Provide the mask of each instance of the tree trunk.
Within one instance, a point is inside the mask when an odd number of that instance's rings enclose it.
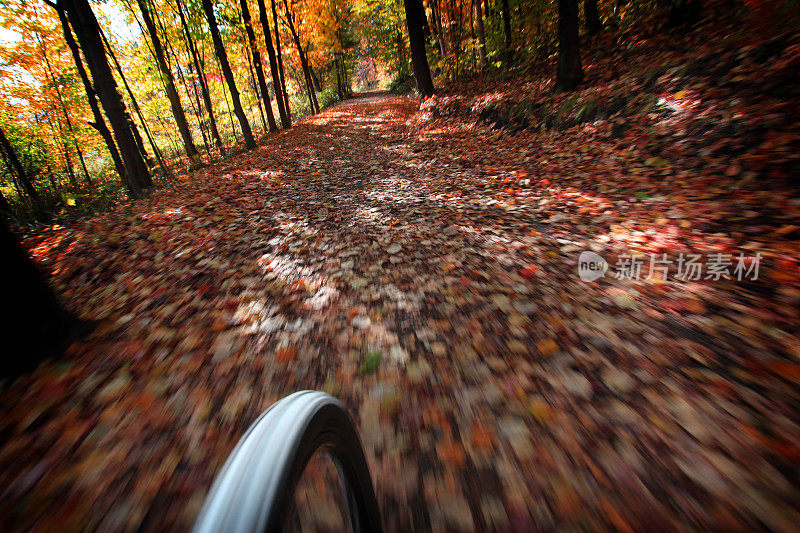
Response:
[[[211,31],[211,38],[214,42],[214,50],[216,53],[219,64],[230,92],[233,103],[233,110],[237,118],[242,129],[242,134],[244,137],[244,144],[246,149],[251,150],[256,147],[256,142],[253,136],[253,132],[242,107],[242,102],[239,97],[239,91],[236,87],[236,80],[233,79],[233,73],[228,62],[228,55],[225,50],[217,25],[217,19],[214,15],[214,6],[211,5],[211,0],[203,0],[203,12],[205,13],[209,28]]]
[[[77,69],[83,84],[92,113],[94,118],[94,122],[88,122],[98,133],[105,143],[113,161],[116,170],[121,180],[125,183],[125,172],[121,157],[99,108],[96,95],[87,73],[82,62],[79,49],[72,34],[66,14],[65,10],[59,6],[58,11],[65,40],[70,49]]]
[[[248,43],[252,56],[253,65],[255,69],[262,101],[265,107],[270,132],[276,132],[278,129],[275,121],[268,90],[263,71],[261,59],[252,25],[251,17],[246,0],[240,0],[240,4],[242,11],[242,16],[247,36]]]
[[[423,0],[418,0],[420,17],[419,21],[422,28],[423,36],[427,42],[431,34],[431,30],[428,24],[427,18],[424,7]]]
[[[307,88],[310,106],[312,115],[319,112],[319,107],[314,90],[314,86],[311,75],[309,65],[293,21],[293,16],[289,8],[286,0],[283,1],[286,13],[286,19],[295,44],[298,52]]]
[[[0,323],[0,334],[4,340],[3,355],[0,359],[0,376],[4,378],[15,378],[31,370],[47,358],[60,355],[79,331],[80,322],[61,308],[54,294],[31,259],[12,233],[4,220],[0,220],[0,254],[4,258],[0,263],[0,278],[2,282],[0,289],[0,299],[5,309],[5,317]]]
[[[438,47],[442,58],[446,55],[446,51],[444,43],[444,36],[441,21],[441,17],[439,5],[439,0],[431,0],[430,4],[433,21],[433,26],[435,29],[435,34]]]
[[[581,63],[579,40],[578,13],[578,7],[577,0],[559,0],[559,11],[558,28],[559,44],[557,74],[556,84],[564,90],[573,90],[582,80],[584,75]]]
[[[196,85],[193,80],[190,87],[181,64],[181,60],[170,40],[166,38],[165,42],[167,46],[165,48],[167,63],[173,60],[181,85],[183,86],[189,105],[189,112],[197,117],[199,130],[202,138],[205,151],[210,155],[208,139],[203,123],[202,112],[202,106]],[[167,30],[160,16],[156,15],[155,20],[159,26],[163,35],[168,36]],[[202,163],[198,156],[197,161],[198,165]]]
[[[25,192],[33,201],[38,203],[39,197],[38,193],[33,185],[32,180],[22,165],[13,147],[6,136],[1,127],[0,130],[0,148],[4,153],[11,171],[16,175],[20,185]]]
[[[345,99],[352,95],[352,80],[348,74],[348,70],[345,58],[343,54],[340,58],[341,76],[342,87]]]
[[[501,4],[504,34],[504,44],[505,50],[504,50],[506,66],[510,66],[513,62],[513,49],[511,29],[511,20],[509,4],[508,0],[502,0]]]
[[[271,0],[271,4],[273,23],[275,30],[276,53],[279,71],[281,90],[285,100],[285,107],[290,127],[291,125],[291,112],[288,92],[285,80],[285,75],[281,50],[280,31],[279,21],[276,8],[276,0]]]
[[[156,23],[165,37],[165,56],[168,65],[173,62],[181,85],[183,86],[189,105],[189,113],[196,116],[205,151],[210,155],[209,144],[203,121],[202,108],[196,85],[191,79],[191,91],[187,79],[184,73],[184,68],[181,63],[181,58],[177,53],[169,37],[168,30],[163,21],[163,17],[154,11],[154,18]],[[202,165],[202,160],[199,153],[196,158],[196,164],[198,167]]]
[[[254,149],[256,145],[250,125],[242,107],[238,90],[229,64],[227,55],[218,28],[211,0],[202,0],[202,6],[209,25],[216,54],[218,59],[231,95],[234,111],[241,127],[245,142],[246,149]]]
[[[434,95],[434,88],[426,53],[424,36],[421,23],[422,14],[419,0],[404,0],[412,62],[417,91],[424,98]]]
[[[74,145],[82,167],[87,185],[92,188],[93,184],[84,160],[83,153],[77,140],[73,126],[59,86],[56,82],[55,75],[49,61],[45,48],[37,32],[36,36],[37,40],[41,46],[42,53],[46,68],[50,76],[51,83],[56,92],[57,98],[66,122],[67,130]],[[77,186],[73,168],[69,156],[67,145],[64,143],[63,145],[68,172],[72,179],[73,185]]]
[[[239,137],[236,131],[236,120],[234,116],[228,96],[228,92],[223,91],[224,99],[228,117],[234,139],[234,141],[238,143]],[[217,66],[221,71],[221,65],[218,58],[215,53],[214,58],[216,59]],[[203,58],[200,60],[204,62]]]
[[[0,218],[7,217],[11,210],[11,207],[8,201],[0,190]]]
[[[125,169],[125,177],[129,193],[133,197],[137,197],[152,184],[148,168],[136,145],[127,116],[124,103],[118,89],[106,57],[100,35],[99,25],[87,0],[61,0],[65,5],[69,18],[85,56],[100,100],[111,125],[117,145],[120,151]]]
[[[134,111],[138,117],[147,137],[152,150],[164,176],[169,176],[170,173],[166,165],[161,152],[156,144],[139,105],[119,63],[114,52],[104,34],[100,28],[100,35],[102,40],[131,101]],[[125,116],[133,134],[137,149],[146,162],[151,164],[151,160],[148,157],[142,138],[136,125],[133,119],[127,111],[125,111]]]
[[[183,142],[185,152],[194,166],[198,153],[192,138],[190,128],[176,88],[172,72],[166,61],[164,51],[158,33],[157,28],[147,6],[147,0],[137,0],[148,33],[152,43],[157,64],[161,72],[167,97],[180,134]]]
[[[284,97],[282,91],[278,64],[273,46],[268,20],[265,2],[264,0],[258,0],[259,16],[263,32],[269,60],[272,79],[275,95],[282,127],[285,129],[291,126],[290,121],[286,113]],[[278,30],[276,26],[276,35]]]
[[[65,162],[65,167],[71,186],[72,184],[73,189],[77,189],[77,185],[78,186],[72,162],[66,142],[62,141],[61,145],[63,151]],[[59,125],[59,135],[62,135]]]
[[[209,136],[207,131],[207,127],[203,119],[203,107],[197,87],[197,85],[192,78],[188,83],[185,77],[181,74],[187,95],[192,105],[193,112],[198,116],[198,124],[203,141],[204,150],[211,158],[211,153],[209,140]],[[190,65],[190,69],[189,76],[192,73]],[[190,93],[189,86],[191,84],[191,91]],[[194,100],[192,103],[192,96]]]
[[[344,86],[341,75],[341,70],[339,62],[339,58],[337,54],[334,60],[334,64],[336,72],[337,94],[339,100],[343,100],[345,98],[344,91]]]
[[[254,91],[256,98],[255,98],[262,124],[264,133],[271,131],[267,123],[262,102],[261,92],[253,66],[251,53],[249,55],[249,46],[245,40],[244,47],[245,45],[244,55],[246,59],[248,67],[249,77],[247,81],[248,88],[252,83],[252,90]],[[240,16],[240,22],[241,20],[241,14]]]
[[[597,0],[584,0],[584,15],[586,23],[587,33],[590,35],[596,35],[601,31],[602,27],[597,4]]]
[[[309,61],[309,73],[313,82],[313,86],[316,92],[321,92],[322,88],[318,77],[317,76],[313,67]],[[307,51],[310,47],[310,43],[307,42],[305,54],[307,59],[308,53]]]
[[[200,86],[204,104],[208,112],[211,132],[214,139],[215,144],[220,151],[224,156],[224,150],[214,113],[214,111],[204,71],[200,64],[195,44],[191,36],[190,30],[183,11],[183,6],[181,0],[176,0],[179,17],[186,37],[188,47],[190,51]]]
[[[481,0],[473,0],[475,14],[476,30],[479,46],[479,53],[480,69],[484,70],[488,67],[488,63],[486,51],[486,42],[483,19]]]
[[[303,71],[304,81],[305,85],[310,108],[310,114],[314,114],[317,113],[317,106],[315,102],[315,93],[312,80],[308,71],[307,65],[305,65],[305,61],[301,59],[301,67]],[[302,51],[299,53],[302,59]],[[302,50],[301,47],[298,49]]]

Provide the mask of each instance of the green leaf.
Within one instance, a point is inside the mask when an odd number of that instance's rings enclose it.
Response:
[[[363,361],[360,368],[360,374],[371,374],[377,371],[381,363],[382,359],[382,354],[378,351],[372,351],[366,353]]]

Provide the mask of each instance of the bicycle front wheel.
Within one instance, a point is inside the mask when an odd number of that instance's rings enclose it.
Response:
[[[196,532],[233,532],[282,531],[290,518],[295,488],[309,461],[317,451],[325,452],[336,465],[346,502],[347,512],[353,531],[381,531],[380,516],[366,461],[353,421],[340,402],[326,393],[314,391],[301,391],[282,399],[262,414],[248,430],[232,452],[214,483],[194,526]]]

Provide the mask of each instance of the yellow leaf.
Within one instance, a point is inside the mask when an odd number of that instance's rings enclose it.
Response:
[[[541,354],[546,357],[554,353],[559,349],[558,345],[554,339],[548,338],[549,339],[544,339],[537,342],[536,345]]]

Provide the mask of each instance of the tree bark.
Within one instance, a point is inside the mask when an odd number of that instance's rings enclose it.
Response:
[[[38,193],[33,185],[32,180],[21,163],[17,155],[15,150],[6,136],[1,127],[0,130],[0,148],[4,153],[11,171],[16,174],[18,180],[22,188],[25,192],[34,202],[38,202],[39,198]]]
[[[276,132],[278,129],[275,121],[268,90],[263,70],[260,53],[258,49],[248,6],[246,0],[240,0],[240,4],[242,12],[242,17],[247,37],[248,43],[252,56],[252,60],[256,75],[262,100],[264,104],[270,132]]]
[[[420,20],[419,20],[425,40],[427,41],[431,34],[431,28],[429,27],[427,18],[424,7],[423,0],[417,0],[419,6]]]
[[[590,35],[596,35],[601,31],[602,27],[597,4],[597,0],[584,0],[583,6],[584,8],[584,15],[586,23],[587,33]]]
[[[8,201],[0,190],[0,218],[5,217],[10,213],[11,207]]]
[[[322,87],[318,77],[317,76],[313,67],[309,61],[309,73],[313,82],[313,86],[316,92],[322,92]],[[310,48],[310,43],[307,42],[305,51],[306,59],[308,56],[307,50]]]
[[[256,145],[250,125],[242,107],[240,97],[219,31],[211,0],[202,0],[202,7],[209,25],[216,54],[218,59],[231,95],[235,114],[239,122],[245,142],[246,149],[254,149]]]
[[[12,233],[4,220],[0,216],[0,254],[4,258],[0,263],[0,277],[3,281],[0,287],[0,299],[6,311],[5,317],[0,323],[0,334],[4,341],[3,355],[0,359],[0,375],[4,378],[15,378],[33,369],[46,358],[59,355],[79,331],[80,321],[62,309],[52,291],[31,259]]]
[[[484,70],[488,67],[488,63],[486,51],[486,42],[483,19],[481,0],[473,0],[475,12],[476,31],[479,45],[479,53],[480,69]]]
[[[234,116],[228,96],[228,92],[223,91],[224,98],[228,116],[229,122],[231,126],[232,132],[235,142],[239,142],[239,137],[236,131],[236,120]],[[218,57],[214,53],[214,58],[216,59],[217,67],[222,71],[221,64]],[[203,57],[200,61],[204,61]]]
[[[184,70],[181,64],[181,60],[171,42],[168,38],[165,41],[166,45],[165,52],[168,65],[173,60],[180,84],[183,86],[189,105],[189,112],[197,117],[199,130],[202,138],[205,151],[210,155],[208,139],[203,123],[202,108],[196,85],[192,79],[191,86],[184,74]],[[168,36],[167,29],[161,17],[156,14],[155,21],[159,26],[163,35]],[[202,164],[198,156],[197,165]]]
[[[301,66],[303,71],[307,89],[311,111],[311,115],[320,111],[316,96],[308,62],[293,21],[293,16],[288,5],[287,0],[283,0],[286,13],[286,19],[300,58]]]
[[[93,183],[86,166],[84,157],[76,136],[61,90],[56,82],[55,75],[48,58],[45,48],[37,33],[37,40],[40,44],[45,65],[50,77],[52,85],[56,92],[57,98],[66,122],[67,130],[74,145],[82,167],[87,185],[92,189]],[[77,185],[66,142],[63,145],[68,172],[72,179],[74,187]]]
[[[503,23],[504,33],[505,61],[508,68],[513,62],[513,43],[511,31],[511,20],[509,4],[508,0],[502,0],[501,5]]]
[[[198,124],[203,141],[204,151],[211,157],[211,153],[209,139],[209,135],[207,131],[207,126],[203,119],[203,112],[204,106],[201,100],[196,84],[192,78],[189,82],[186,81],[186,77],[181,74],[187,95],[192,105],[193,112],[198,116]],[[190,66],[189,76],[191,76],[192,71]],[[192,102],[192,97],[194,98],[194,102]],[[189,85],[191,85],[191,92],[189,86]],[[180,68],[178,73],[181,73]]]
[[[559,87],[566,90],[573,90],[582,80],[584,75],[581,63],[578,24],[578,7],[577,0],[559,0],[559,11],[558,28],[559,44],[557,74],[556,82]]]
[[[115,168],[123,183],[125,182],[125,172],[121,157],[108,127],[98,105],[96,94],[82,62],[79,49],[75,41],[64,9],[58,6],[57,12],[58,12],[65,40],[72,54],[78,72],[83,84],[92,113],[94,118],[94,122],[88,122],[98,133],[105,143],[113,161]]]
[[[278,65],[273,45],[268,21],[268,17],[266,9],[265,0],[258,0],[259,17],[263,32],[269,60],[274,93],[275,93],[276,101],[282,126],[285,129],[289,128],[291,124],[286,111]],[[276,35],[278,30],[276,26]]]
[[[169,176],[170,173],[166,165],[161,152],[156,144],[139,105],[119,63],[114,52],[104,34],[101,27],[100,32],[101,38],[131,101],[134,111],[138,117],[147,137],[152,150],[164,176]],[[147,163],[151,165],[151,161],[148,157],[142,138],[136,125],[132,117],[125,110],[125,116],[133,134],[138,151]]]
[[[127,116],[124,103],[118,89],[106,57],[100,35],[99,25],[87,0],[61,0],[65,5],[69,19],[77,36],[93,79],[98,96],[111,125],[125,168],[125,177],[129,194],[133,197],[139,197],[152,183],[148,168],[136,145]]]
[[[125,86],[135,112],[138,117],[147,137],[152,150],[157,161],[163,166],[164,162],[160,151],[155,144],[154,140],[136,100],[125,78],[120,73],[120,76]],[[137,148],[139,152],[149,167],[153,165],[153,160],[147,152],[139,129],[130,113],[126,112],[127,120],[131,128]]]
[[[433,21],[432,25],[435,30],[435,34],[440,53],[443,58],[446,54],[446,51],[444,43],[444,36],[441,21],[441,17],[439,5],[439,0],[431,0],[430,4]]]
[[[198,78],[205,107],[206,107],[209,117],[211,133],[214,139],[215,144],[220,151],[224,156],[224,150],[214,113],[214,111],[204,71],[199,61],[196,47],[194,41],[191,36],[190,30],[183,11],[183,6],[181,0],[176,0],[176,3],[179,16],[186,38],[195,69]]]
[[[434,95],[434,87],[427,58],[425,46],[425,41],[421,21],[423,14],[421,13],[419,0],[404,0],[406,16],[406,22],[408,30],[412,62],[417,91],[424,98]]]
[[[175,119],[187,156],[192,160],[196,159],[198,152],[192,138],[191,131],[175,85],[173,74],[166,61],[164,51],[158,33],[157,28],[147,6],[147,0],[137,0],[148,33],[153,46],[155,58],[163,79],[165,89],[171,108],[172,114]]]
[[[70,183],[75,190],[78,186],[71,158],[69,154],[68,146],[66,142],[62,141],[61,146],[63,151],[65,162],[64,166],[67,172]],[[59,123],[58,132],[61,136],[61,128]]]
[[[339,58],[337,54],[334,59],[334,65],[336,72],[337,95],[340,100],[344,99],[343,83],[341,77],[341,70],[339,64]]]
[[[248,68],[249,76],[247,82],[248,88],[252,82],[252,88],[255,95],[256,105],[260,115],[264,133],[271,131],[266,119],[262,102],[261,92],[252,62],[252,54],[250,54],[249,46],[245,36],[244,49],[244,53]],[[241,15],[239,15],[239,19],[241,22]]]
[[[285,75],[281,50],[280,31],[279,21],[276,8],[276,0],[271,0],[271,4],[273,23],[275,30],[275,35],[276,53],[279,71],[281,90],[285,100],[285,107],[290,127],[291,125],[291,112],[288,92],[285,81]]]

